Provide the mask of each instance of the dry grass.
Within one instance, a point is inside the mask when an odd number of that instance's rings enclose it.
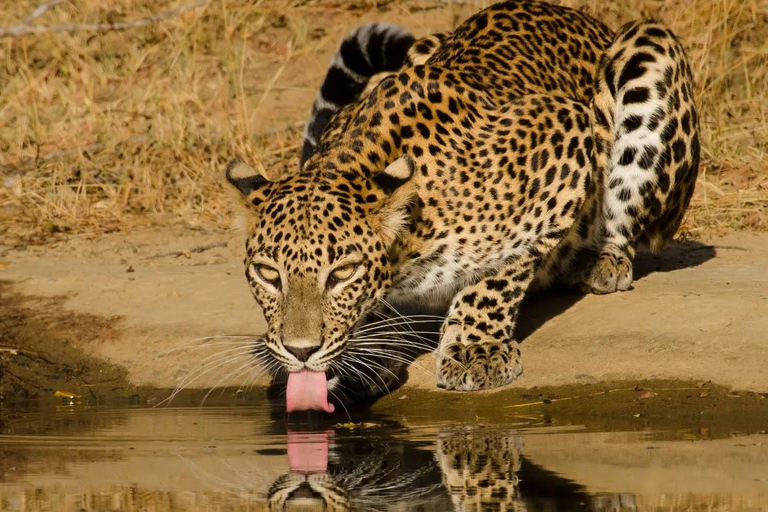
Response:
[[[377,0],[212,0],[209,4],[162,23],[120,32],[49,34],[0,39],[0,237],[7,243],[17,243],[58,231],[95,232],[147,224],[229,225],[230,200],[221,182],[222,165],[235,154],[244,155],[274,175],[297,163],[301,127],[333,50],[341,38],[354,25],[375,19],[399,22],[419,34],[448,29],[488,2]],[[684,229],[700,238],[732,228],[768,229],[768,0],[562,0],[562,4],[585,9],[615,27],[630,19],[652,16],[662,19],[680,36],[689,51],[696,77],[703,132],[703,164],[695,199]],[[48,12],[34,23],[101,23],[136,19],[185,4],[184,0],[68,0]],[[16,24],[34,9],[38,0],[26,0],[1,4],[0,19],[5,26]]]

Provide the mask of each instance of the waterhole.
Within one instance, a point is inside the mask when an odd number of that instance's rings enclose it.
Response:
[[[328,418],[303,414],[287,414],[268,405],[250,406],[153,408],[145,407],[95,407],[79,404],[59,404],[12,412],[0,409],[0,509],[16,511],[61,510],[65,511],[162,510],[183,511],[372,510],[467,511],[496,510],[555,511],[704,511],[768,511],[768,437],[758,429],[743,431],[722,426],[710,432],[701,422],[660,428],[602,428],[599,422],[556,421],[535,411],[516,411],[499,419],[438,417],[422,408],[398,408],[396,414],[369,412],[362,417]]]

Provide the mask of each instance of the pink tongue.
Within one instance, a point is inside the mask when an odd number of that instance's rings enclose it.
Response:
[[[325,372],[304,370],[297,372],[291,372],[288,378],[286,400],[287,413],[299,410],[308,410],[312,409],[323,410],[328,413],[332,413],[335,409],[333,405],[327,402],[327,384]]]
[[[326,472],[328,464],[328,449],[329,445],[328,432],[316,433],[303,433],[293,432],[289,430],[287,434],[288,438],[287,443],[287,453],[289,462],[290,470],[303,473],[311,473]]]

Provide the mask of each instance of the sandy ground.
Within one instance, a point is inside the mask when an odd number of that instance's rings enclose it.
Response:
[[[215,346],[201,348],[194,340],[208,335],[262,333],[265,323],[243,279],[240,237],[231,233],[222,233],[144,228],[135,232],[88,237],[63,237],[57,244],[1,251],[2,317],[23,317],[19,328],[6,324],[2,342],[8,358],[8,345],[56,359],[56,350],[66,346],[66,354],[80,353],[115,364],[99,371],[105,381],[124,367],[132,384],[172,388],[209,356],[223,349]],[[616,380],[671,379],[708,381],[746,391],[768,392],[768,236],[737,232],[709,243],[677,242],[657,256],[644,255],[636,266],[636,282],[632,291],[608,296],[582,296],[551,292],[529,299],[518,331],[523,339],[525,373],[513,386],[525,388]],[[405,388],[435,389],[432,355],[424,355],[413,365]],[[247,374],[232,380],[214,370],[192,383],[193,388],[247,382]],[[68,322],[56,324],[50,318],[70,314]],[[26,329],[25,337],[14,336],[18,329]],[[192,340],[195,349],[182,348]],[[60,324],[58,333],[50,330]]]

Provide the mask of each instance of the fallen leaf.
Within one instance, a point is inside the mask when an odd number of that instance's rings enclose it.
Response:
[[[640,396],[640,399],[647,399],[652,398],[658,396],[658,393],[652,392],[653,391],[648,391],[646,392]]]
[[[404,400],[408,398],[408,396],[406,395],[402,395],[404,396],[399,397],[399,400]]]
[[[350,430],[359,429],[365,429],[377,426],[377,423],[366,422],[358,423],[350,422],[345,423],[338,423],[332,426],[333,428],[346,429]]]
[[[345,423],[338,423],[333,425],[333,428],[340,428],[351,430],[357,428],[359,428],[361,424],[357,423],[349,422]]]
[[[54,397],[59,398],[66,398],[68,399],[81,398],[81,396],[70,392],[62,391],[58,390],[54,393]]]

